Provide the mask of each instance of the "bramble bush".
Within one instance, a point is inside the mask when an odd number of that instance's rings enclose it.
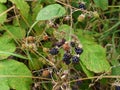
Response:
[[[120,2],[119,0],[0,0],[0,82],[0,90],[119,90],[120,86],[120,70],[120,66],[119,62],[120,58],[120,37],[119,32],[120,18],[119,14],[120,8],[119,6]]]

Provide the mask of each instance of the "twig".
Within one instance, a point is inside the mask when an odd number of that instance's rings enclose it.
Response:
[[[14,5],[2,13],[1,12],[0,17],[10,11],[16,7]]]
[[[67,4],[60,1],[56,0],[56,2],[61,4],[70,8],[75,9],[75,11],[81,11],[85,13],[88,13],[89,15],[90,11],[85,10],[76,8],[72,6]]]
[[[74,82],[87,80],[99,78],[101,76],[94,76],[94,77],[82,78],[75,80],[73,80],[66,83],[73,83]],[[100,79],[107,78],[112,78],[110,79],[120,78],[120,76],[102,76],[102,78]]]

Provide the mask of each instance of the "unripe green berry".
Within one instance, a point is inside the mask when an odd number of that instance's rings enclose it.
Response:
[[[80,22],[83,22],[85,18],[85,16],[86,15],[82,14],[80,15],[79,15],[77,19],[79,23]]]
[[[95,11],[94,10],[93,15],[95,18],[99,18],[99,15],[97,11]]]

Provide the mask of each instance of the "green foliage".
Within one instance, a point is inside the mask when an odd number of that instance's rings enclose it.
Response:
[[[6,14],[2,14],[6,9],[7,9],[6,6],[1,3],[0,4],[0,14],[1,14],[3,15],[0,15],[0,24],[4,24],[2,23],[6,20],[7,14],[5,13]]]
[[[21,90],[30,90],[30,85],[32,82],[31,76],[32,76],[30,71],[29,70],[24,64],[14,60],[9,59],[11,60],[6,60],[0,61],[0,82],[1,80],[0,84],[0,88],[1,86],[0,90],[8,90],[12,89]]]
[[[69,26],[65,24],[61,25],[58,29],[59,32],[63,32],[66,34],[64,34],[61,33],[61,35],[57,35],[56,33],[56,37],[60,36],[58,37],[61,38],[61,37],[67,39],[65,40],[69,40],[69,37],[68,37],[70,33],[69,32],[71,29],[71,35],[74,34],[74,30]]]
[[[89,78],[90,77],[94,76],[94,73],[88,70],[85,65],[81,62],[80,63],[80,64],[83,70],[86,74]]]
[[[13,26],[7,25],[8,26],[4,26],[4,29],[8,31],[7,32],[11,35],[13,39],[23,39],[25,36],[25,30],[22,28],[17,26]]]
[[[112,69],[112,75],[120,75],[120,66],[119,65],[114,67]]]
[[[66,12],[64,8],[65,7],[60,6],[62,5],[56,4],[51,4],[53,5],[49,5],[42,9],[41,9],[36,18],[37,21],[42,20],[48,20],[56,18],[63,16]]]
[[[112,0],[113,1],[105,0],[0,0],[0,82],[0,90],[8,90],[12,89],[19,90],[29,90],[33,89],[38,90],[59,90],[60,88],[64,88],[68,90],[71,90],[75,88],[75,90],[92,90],[104,89],[108,90],[110,86],[117,82],[113,78],[119,78],[118,75],[120,75],[120,57],[120,34],[119,27],[120,23],[119,18],[119,13],[120,9],[118,5],[119,5],[120,1]],[[78,22],[78,17],[85,20]],[[52,55],[51,52],[56,53],[55,55]],[[32,80],[32,76],[35,77]],[[111,78],[110,80],[105,78]],[[33,86],[31,85],[36,84]]]
[[[6,3],[8,1],[6,0],[0,0],[0,3]]]
[[[90,41],[90,37],[92,36],[87,35],[87,31],[86,33],[82,32],[79,32],[79,34],[77,34],[79,38],[81,43],[82,43],[84,51],[82,55],[81,56],[82,63],[86,66],[87,69],[93,72],[98,73],[102,72],[106,72],[110,70],[110,66],[107,60],[106,61],[106,56],[105,49],[99,45],[94,42],[93,42],[92,38]]]
[[[15,4],[18,9],[19,9],[21,14],[22,14],[23,17],[27,18],[28,17],[29,7],[29,6],[26,1],[25,3],[25,0],[9,0],[14,4]]]
[[[16,47],[13,40],[12,39],[8,34],[3,34],[5,35],[0,36],[0,51],[5,52],[14,52],[16,48]],[[7,54],[0,53],[0,60],[8,58],[8,57],[11,55]]]
[[[93,0],[96,5],[97,6],[101,8],[103,10],[109,9],[108,8],[108,0]]]

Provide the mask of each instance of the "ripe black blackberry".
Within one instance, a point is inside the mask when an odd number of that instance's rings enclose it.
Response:
[[[85,10],[86,8],[84,3],[79,3],[79,8]]]
[[[67,65],[68,65],[72,62],[69,60],[67,60],[63,62]]]
[[[73,64],[74,63],[78,63],[80,60],[78,56],[73,56],[72,59]]]
[[[71,63],[70,58],[71,60],[72,55],[70,53],[66,53],[63,55],[63,59],[62,59],[67,65]]]
[[[57,55],[59,52],[58,48],[53,48],[48,52],[52,55]]]
[[[75,51],[77,55],[78,53],[80,55],[83,51],[83,49],[79,47],[75,47]]]
[[[115,86],[115,90],[120,90],[120,86]]]
[[[70,43],[71,47],[75,47],[75,42],[71,41]]]

